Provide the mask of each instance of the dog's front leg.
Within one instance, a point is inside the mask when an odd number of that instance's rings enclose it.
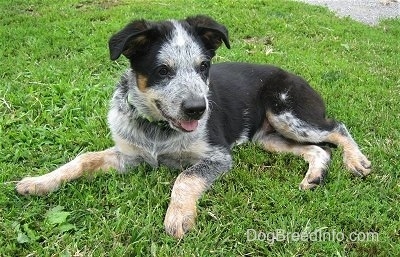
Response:
[[[35,177],[27,177],[18,182],[16,189],[20,194],[27,195],[43,195],[56,190],[61,184],[78,178],[86,174],[90,175],[96,172],[103,171],[108,171],[109,169],[124,170],[127,165],[132,166],[132,162],[135,158],[132,156],[127,156],[121,153],[114,147],[103,151],[85,153],[76,157],[76,158],[53,171],[44,175]]]
[[[194,226],[196,214],[196,202],[202,194],[218,177],[222,173],[229,170],[232,164],[232,160],[230,154],[220,150],[209,155],[209,159],[204,159],[181,173],[176,180],[172,190],[170,203],[165,217],[164,224],[166,232],[176,238],[182,238],[187,231]]]

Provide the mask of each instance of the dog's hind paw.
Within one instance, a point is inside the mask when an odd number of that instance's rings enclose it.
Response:
[[[303,190],[308,190],[313,189],[322,184],[323,184],[325,178],[327,174],[327,171],[325,170],[321,170],[323,171],[320,171],[316,174],[311,173],[307,174],[306,175],[301,182],[299,186],[300,189]]]
[[[179,206],[172,203],[168,208],[165,218],[164,223],[165,229],[167,233],[174,237],[178,239],[182,239],[184,237],[185,233],[189,231],[193,227],[195,223],[196,213],[196,206]]]
[[[308,190],[316,188],[320,183],[309,182],[306,177],[305,177],[299,185],[299,189],[304,190]]]
[[[344,162],[347,168],[348,169],[355,175],[363,177],[364,176],[368,175],[371,171],[371,162],[359,151],[355,152],[346,153],[344,157]]]
[[[23,179],[17,183],[16,188],[17,192],[22,195],[43,195],[55,190],[58,188],[58,183],[43,176],[38,176],[40,177],[27,177]]]

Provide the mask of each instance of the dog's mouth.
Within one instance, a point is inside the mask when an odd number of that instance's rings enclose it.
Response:
[[[156,105],[161,114],[170,124],[170,126],[181,131],[186,132],[192,132],[196,130],[198,126],[199,122],[198,120],[181,120],[175,119],[169,116],[163,109],[160,103],[161,102],[156,101]]]

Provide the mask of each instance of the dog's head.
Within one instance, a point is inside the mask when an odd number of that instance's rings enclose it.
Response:
[[[188,132],[196,130],[199,120],[206,116],[208,108],[208,102],[207,98],[209,81],[209,71],[211,60],[214,56],[216,50],[223,43],[230,49],[227,28],[206,16],[196,16],[181,20],[171,20],[159,22],[151,22],[143,20],[133,21],[119,32],[112,36],[109,42],[110,56],[112,60],[116,60],[122,54],[130,60],[131,66],[136,78],[136,88],[132,103],[145,117],[150,117],[154,120],[165,120],[169,122],[170,126],[178,130]]]

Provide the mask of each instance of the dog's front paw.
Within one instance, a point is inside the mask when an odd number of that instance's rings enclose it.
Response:
[[[371,171],[371,162],[359,151],[355,152],[352,152],[345,154],[344,158],[344,162],[347,168],[348,169],[354,174],[362,177],[368,175]]]
[[[195,223],[196,213],[196,205],[184,206],[179,206],[181,205],[171,203],[167,211],[164,222],[165,229],[167,233],[176,238],[181,239],[185,234],[189,230],[193,227]]]
[[[27,177],[18,182],[16,186],[16,189],[19,194],[26,195],[43,195],[55,190],[58,188],[58,183],[55,181],[48,178],[44,176],[41,176],[37,177]]]

